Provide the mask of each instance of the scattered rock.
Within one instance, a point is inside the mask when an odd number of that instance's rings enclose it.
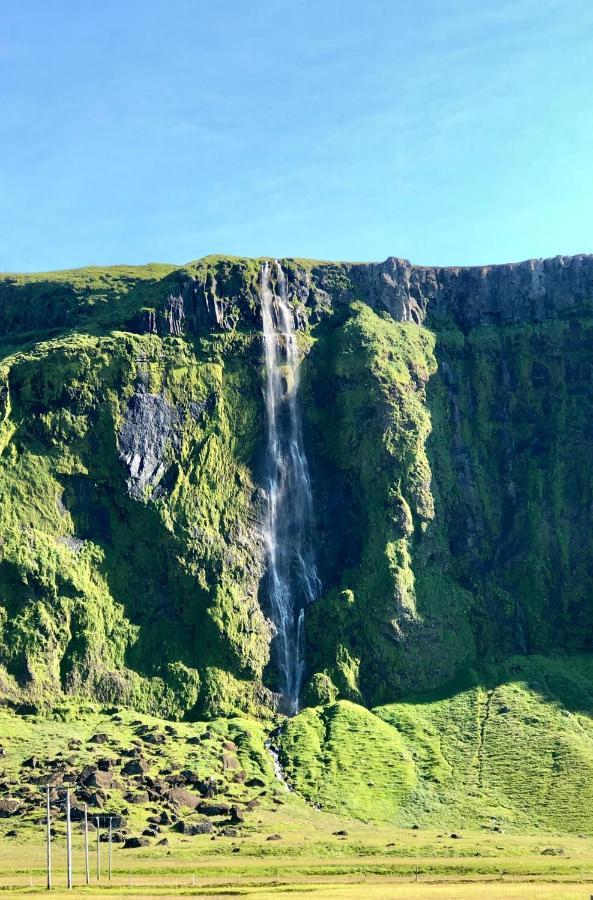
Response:
[[[269,841],[273,841],[282,840],[282,839],[281,835],[277,834],[272,834],[267,836],[266,840]]]
[[[166,791],[166,796],[168,800],[178,806],[184,806],[195,810],[200,802],[200,798],[186,789],[180,787],[176,787]]]
[[[223,770],[225,771],[239,769],[239,763],[236,757],[224,751],[222,755],[222,760]]]
[[[213,803],[201,802],[199,805],[199,810],[203,815],[212,816],[225,816],[229,815],[231,808],[228,804],[220,802],[218,803]]]
[[[114,780],[111,773],[96,769],[86,778],[84,783],[89,787],[99,788],[104,790],[111,789],[114,785]]]
[[[8,831],[7,831],[5,835],[6,838],[14,838],[18,837],[18,833],[16,830],[12,829]]]
[[[16,815],[22,810],[23,805],[21,801],[15,798],[0,798],[0,817],[4,818]]]
[[[565,854],[565,850],[562,848],[546,848],[541,851],[541,855],[550,856],[560,856]]]
[[[452,839],[458,840],[456,839],[461,839],[462,836],[460,834],[456,833],[451,833],[450,836],[451,840]]]
[[[97,733],[90,738],[88,742],[94,744],[102,744],[106,743],[109,739],[108,735],[104,733]]]
[[[265,781],[258,777],[253,777],[245,782],[246,786],[250,788],[262,788],[266,785]]]
[[[23,761],[22,766],[24,768],[37,769],[39,766],[39,759],[34,755]]]
[[[142,739],[146,743],[154,745],[160,745],[165,743],[165,737],[163,734],[156,732],[151,732],[145,735],[144,735]]]
[[[340,830],[333,832],[333,835],[338,836],[347,836],[348,834],[349,833],[345,830]]]
[[[209,821],[190,822],[184,821],[180,821],[174,826],[174,830],[185,835],[193,836],[201,834],[211,834],[213,830],[213,824]]]
[[[502,715],[506,715],[507,714],[511,711],[510,709],[507,705],[503,705],[498,708],[498,714]]]
[[[149,839],[145,837],[137,837],[133,836],[125,839],[123,849],[132,849],[144,847],[149,845]]]
[[[157,842],[157,846],[167,847],[169,846],[169,842],[167,838],[165,837]]]
[[[126,839],[121,831],[112,831],[111,836],[111,843],[124,843]],[[99,841],[102,843],[109,843],[109,831],[102,831],[99,837]]]
[[[147,761],[140,757],[129,760],[122,769],[122,773],[126,775],[141,775],[145,774],[149,771],[150,765]]]
[[[124,795],[124,800],[129,803],[138,804],[146,804],[149,802],[149,798],[148,793],[144,791],[141,791],[136,793],[129,792]]]
[[[237,746],[234,742],[230,740],[225,740],[222,745],[225,750],[235,751],[238,749]]]
[[[210,799],[216,796],[219,791],[219,786],[216,780],[212,776],[196,783],[196,787],[202,796]]]

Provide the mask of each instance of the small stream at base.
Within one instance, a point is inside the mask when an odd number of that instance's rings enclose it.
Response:
[[[264,744],[265,748],[269,753],[273,763],[275,777],[285,788],[288,792],[294,792],[294,788],[291,784],[285,773],[279,758],[279,751],[275,743],[275,739],[280,733],[282,729],[282,724],[272,731]]]

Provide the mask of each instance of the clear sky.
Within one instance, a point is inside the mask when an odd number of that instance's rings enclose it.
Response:
[[[0,270],[42,270],[96,263],[184,262],[209,253],[370,260],[397,254],[423,264],[478,264],[593,250],[593,2],[587,0],[6,0],[0,6]]]

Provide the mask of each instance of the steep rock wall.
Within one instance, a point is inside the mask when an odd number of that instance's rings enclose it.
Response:
[[[283,260],[288,292],[301,332],[304,413],[317,512],[316,541],[324,593],[307,618],[308,703],[340,696],[375,704],[445,683],[467,666],[524,652],[590,651],[593,638],[590,518],[593,507],[592,355],[593,257],[584,256],[469,269],[417,267],[395,257],[377,265]],[[259,599],[263,570],[261,467],[264,427],[258,261],[210,258],[182,267],[100,270],[0,278],[0,688],[6,697],[44,699],[62,691],[89,693],[173,716],[273,707],[269,662],[272,631]]]

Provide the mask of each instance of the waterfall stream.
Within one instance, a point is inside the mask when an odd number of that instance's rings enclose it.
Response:
[[[301,420],[298,398],[300,359],[293,312],[288,302],[286,277],[279,263],[274,261],[274,280],[269,262],[264,264],[261,271],[261,301],[264,341],[265,371],[265,400],[267,416],[267,448],[266,459],[267,505],[265,531],[268,566],[267,572],[269,604],[276,631],[273,648],[278,669],[282,711],[291,715],[298,712],[299,695],[304,669],[304,619],[306,606],[319,596],[320,584],[316,568],[312,537],[313,523],[312,496],[308,465],[303,442]]]

